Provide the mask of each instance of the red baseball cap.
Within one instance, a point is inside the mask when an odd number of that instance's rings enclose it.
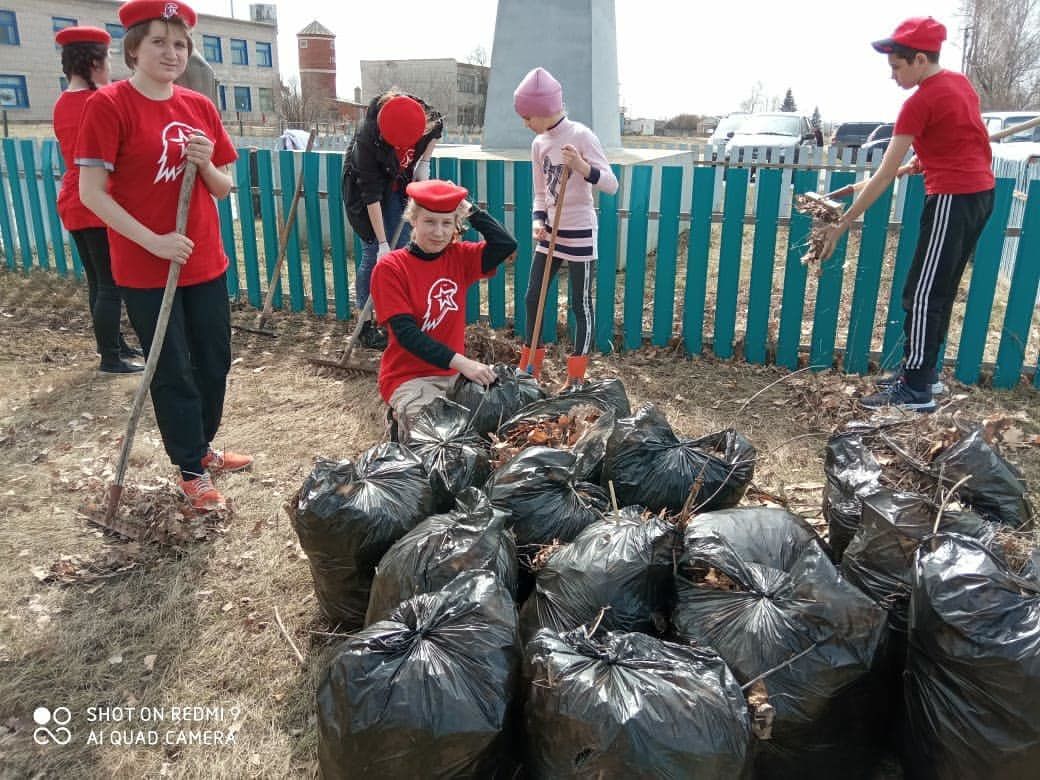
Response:
[[[461,202],[468,194],[467,189],[447,181],[433,179],[425,181],[409,183],[406,188],[407,194],[420,206],[429,211],[437,213],[450,213],[455,211]]]
[[[377,122],[380,134],[385,141],[396,148],[407,149],[414,147],[421,137],[426,127],[426,114],[420,103],[413,98],[403,95],[398,95],[387,101],[378,111]]]
[[[173,0],[130,0],[119,8],[118,15],[121,23],[126,30],[135,25],[153,20],[168,20],[178,16],[189,28],[194,28],[197,21],[197,16],[195,11],[185,3]]]
[[[94,43],[108,46],[111,42],[111,35],[105,30],[100,28],[87,26],[71,26],[59,30],[55,36],[56,43],[60,46],[78,43]]]
[[[924,52],[939,52],[942,44],[946,39],[947,33],[945,26],[930,17],[914,17],[904,21],[896,28],[891,37],[872,42],[873,49],[881,53],[891,53],[897,45]]]

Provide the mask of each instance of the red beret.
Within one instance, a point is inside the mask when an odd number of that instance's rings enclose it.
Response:
[[[946,27],[931,17],[915,17],[906,20],[899,25],[890,37],[872,43],[873,48],[881,53],[892,53],[894,45],[900,45],[915,50],[927,52],[939,52],[947,34]]]
[[[55,36],[56,43],[60,46],[78,43],[94,43],[108,46],[111,42],[111,35],[105,30],[100,28],[87,26],[71,26],[59,30]]]
[[[396,148],[413,148],[422,136],[426,126],[426,114],[420,103],[411,97],[400,95],[390,99],[380,108],[377,118],[377,122],[380,133],[385,141]]]
[[[172,0],[130,0],[119,8],[118,14],[121,23],[126,30],[137,24],[154,20],[167,20],[178,16],[190,28],[195,27],[197,19],[195,11],[185,3]]]
[[[469,193],[465,188],[443,180],[430,179],[425,181],[409,183],[406,188],[407,194],[420,206],[429,211],[437,213],[450,213],[455,211],[461,202]]]

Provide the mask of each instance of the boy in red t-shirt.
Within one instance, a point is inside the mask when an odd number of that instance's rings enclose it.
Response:
[[[119,8],[119,18],[126,30],[122,46],[131,77],[98,90],[88,103],[74,158],[80,169],[80,198],[109,228],[113,274],[122,291],[128,315],[146,351],[151,348],[170,262],[183,264],[168,327],[150,390],[155,414],[168,456],[181,472],[180,488],[195,509],[204,510],[223,506],[223,498],[213,485],[209,472],[235,471],[250,466],[253,458],[211,448],[222,417],[227,374],[231,364],[229,300],[226,283],[227,260],[222,247],[214,198],[226,198],[233,184],[227,167],[237,156],[214,105],[205,96],[173,84],[186,67],[193,46],[189,34],[197,15],[186,4],[169,0],[131,0]],[[197,165],[198,175],[191,197],[186,235],[174,231],[182,177],[188,161]]]
[[[498,266],[516,251],[516,240],[491,216],[465,199],[468,191],[447,181],[431,180],[407,185],[409,201],[404,214],[412,228],[410,245],[383,256],[373,270],[371,293],[379,318],[389,326],[389,343],[383,355],[379,375],[379,392],[391,408],[402,440],[410,421],[425,405],[446,393],[459,373],[487,386],[497,379],[491,366],[465,357],[465,296],[470,284],[494,275]],[[485,239],[479,242],[456,241],[461,219],[466,219]]]
[[[820,260],[829,258],[842,234],[887,189],[912,143],[916,156],[912,162],[918,171],[924,171],[926,194],[919,239],[902,295],[905,318],[904,363],[901,372],[878,381],[879,391],[859,400],[867,408],[894,406],[917,411],[932,411],[935,407],[933,392],[941,391],[937,365],[939,348],[946,335],[959,282],[993,207],[995,181],[991,168],[991,147],[981,118],[980,99],[968,80],[961,74],[945,70],[938,63],[939,52],[947,29],[931,17],[914,17],[900,24],[891,37],[872,43],[877,51],[887,54],[894,81],[903,89],[917,88],[900,109],[891,140],[879,168],[836,225],[830,228]]]

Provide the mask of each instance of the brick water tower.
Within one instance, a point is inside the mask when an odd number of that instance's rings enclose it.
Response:
[[[305,102],[329,107],[336,97],[335,35],[317,21],[313,21],[297,34],[298,46],[301,95]]]

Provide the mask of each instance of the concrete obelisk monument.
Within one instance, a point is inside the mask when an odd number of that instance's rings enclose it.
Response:
[[[515,113],[513,106],[513,91],[527,72],[538,65],[546,68],[562,83],[567,116],[590,126],[606,149],[621,148],[615,12],[614,0],[498,0],[497,13],[484,125],[483,148],[488,149],[516,149],[530,147],[532,135]]]

